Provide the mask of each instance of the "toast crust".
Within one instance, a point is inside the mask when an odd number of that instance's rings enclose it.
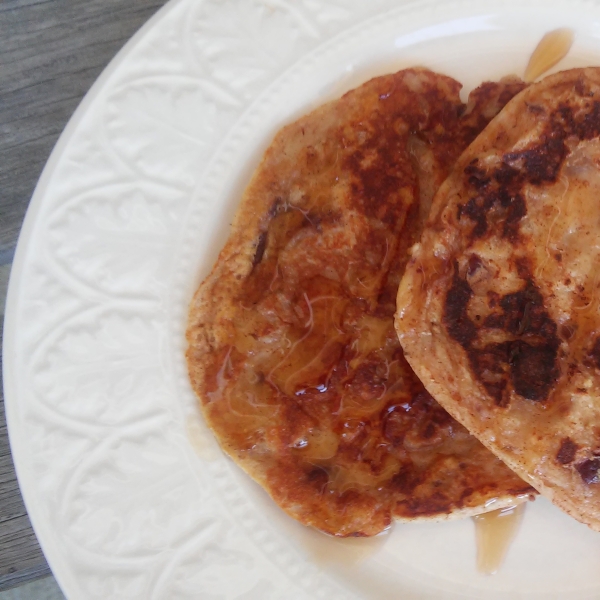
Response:
[[[212,271],[196,293],[190,308],[187,357],[190,377],[205,416],[224,450],[273,497],[284,510],[300,521],[334,535],[375,535],[390,525],[391,520],[440,519],[475,514],[527,498],[533,491],[435,403],[406,363],[393,326],[396,293],[410,247],[420,233],[434,193],[461,152],[507,99],[524,86],[518,80],[483,86],[473,95],[468,109],[459,100],[460,83],[420,68],[374,79],[282,129],[267,150],[242,199],[229,238]]]
[[[465,151],[434,198],[430,217],[420,242],[415,246],[398,292],[396,326],[405,356],[432,396],[474,435],[524,479],[573,517],[600,531],[600,273],[600,223],[597,202],[600,185],[600,68],[587,68],[560,72],[528,87],[514,98]]]

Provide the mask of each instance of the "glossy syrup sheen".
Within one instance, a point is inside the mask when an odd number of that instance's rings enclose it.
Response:
[[[274,500],[300,521],[336,535],[374,535],[388,527],[392,519],[438,518],[483,506],[490,498],[531,493],[532,489],[512,473],[434,401],[407,364],[393,326],[396,293],[407,259],[407,249],[417,240],[431,196],[463,148],[504,102],[521,88],[521,84],[488,84],[477,92],[467,114],[458,97],[459,85],[447,78],[417,70],[377,79],[283,130],[270,147],[242,203],[262,202],[267,208],[258,215],[251,260],[243,275],[230,275],[230,264],[238,260],[239,249],[230,249],[201,291],[203,318],[187,332],[192,342],[188,358],[193,382],[196,362],[203,370],[197,389],[209,422],[224,448],[269,491]],[[211,340],[195,353],[194,338]]]
[[[574,34],[572,30],[567,28],[561,28],[549,32],[541,39],[531,56],[525,71],[524,79],[528,82],[532,82],[545,73],[554,66],[567,55],[573,43],[574,38]]]
[[[526,508],[525,502],[517,505],[473,516],[476,528],[477,552],[477,567],[480,572],[487,574],[494,574],[499,570],[517,533]]]

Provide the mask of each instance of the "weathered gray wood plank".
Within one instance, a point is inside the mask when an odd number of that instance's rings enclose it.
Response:
[[[11,0],[0,3],[0,191],[0,253],[14,246],[27,204],[45,161],[57,138],[82,97],[112,57],[141,25],[163,4],[166,0],[60,0],[44,1]]]
[[[0,324],[4,313],[5,285],[17,238],[28,203],[40,173],[60,133],[83,96],[109,61],[131,36],[167,0],[1,0],[0,6]],[[19,491],[7,437],[0,370],[0,591],[49,574],[49,569],[33,532]],[[0,325],[0,345],[3,332]]]

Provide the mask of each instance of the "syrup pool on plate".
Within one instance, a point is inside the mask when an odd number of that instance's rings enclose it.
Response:
[[[524,513],[526,502],[517,505],[504,508],[477,515],[473,517],[476,529],[477,555],[477,567],[480,572],[487,574],[493,574],[497,572],[504,560],[511,543],[516,535]]]

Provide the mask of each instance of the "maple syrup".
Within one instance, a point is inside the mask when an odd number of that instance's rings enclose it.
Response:
[[[531,56],[524,75],[524,80],[529,83],[533,81],[542,75],[555,65],[567,55],[573,43],[574,35],[572,30],[567,28],[561,28],[549,32],[543,36]]]
[[[476,529],[477,557],[477,567],[480,572],[487,574],[495,574],[502,564],[512,541],[516,535],[524,513],[526,502],[518,504],[478,515],[473,517]]]

